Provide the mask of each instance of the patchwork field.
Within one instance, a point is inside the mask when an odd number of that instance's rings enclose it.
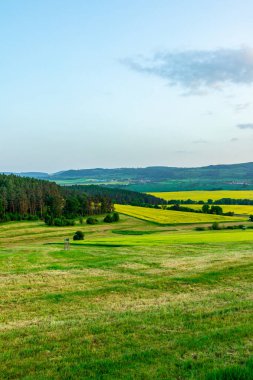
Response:
[[[234,190],[236,191],[230,190],[221,190],[217,191],[190,191],[168,192],[154,192],[150,194],[166,200],[186,200],[190,199],[196,201],[201,201],[201,200],[205,202],[209,199],[216,200],[224,198],[243,199],[249,199],[253,200],[253,190]]]
[[[168,225],[183,224],[191,224],[221,222],[219,223],[232,222],[236,222],[245,221],[249,218],[245,217],[235,217],[237,216],[230,217],[215,215],[197,213],[189,212],[181,212],[175,211],[149,208],[133,206],[125,205],[116,205],[116,210],[121,213],[137,218],[149,221],[155,223]]]
[[[0,378],[31,380],[118,379],[223,380],[234,379],[253,380],[253,305],[252,292],[253,270],[253,230],[213,231],[196,231],[190,226],[162,226],[121,214],[120,222],[112,224],[101,223],[95,226],[79,225],[72,227],[47,227],[41,222],[13,222],[0,225]],[[85,240],[77,245],[71,242],[69,251],[63,251],[63,238],[71,237],[78,228],[85,232]]]

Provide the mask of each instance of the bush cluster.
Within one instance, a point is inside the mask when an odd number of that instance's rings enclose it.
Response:
[[[64,217],[53,218],[51,215],[47,215],[46,217],[45,215],[45,223],[49,226],[57,226],[61,227],[66,226],[74,226],[75,224],[75,220],[73,219],[68,219]]]
[[[115,212],[111,214],[107,214],[105,218],[104,217],[104,221],[105,223],[109,223],[118,222],[120,218],[119,217],[119,213],[117,212]]]
[[[17,213],[6,213],[6,214],[1,216],[0,221],[1,222],[18,221],[26,220],[29,221],[35,221],[41,219],[36,215],[26,214],[22,215]]]

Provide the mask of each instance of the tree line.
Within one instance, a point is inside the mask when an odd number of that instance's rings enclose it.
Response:
[[[108,196],[96,194],[89,195],[76,189],[69,189],[63,188],[52,182],[32,178],[0,174],[0,221],[21,220],[30,220],[43,219],[49,224],[54,224],[54,219],[69,219],[81,216],[96,215],[114,211],[114,206],[112,201]]]
[[[139,206],[148,207],[149,205],[154,206],[162,205],[167,204],[166,200],[144,193],[116,188],[112,188],[95,185],[72,185],[74,186],[65,187],[65,189],[70,188],[79,192],[83,193],[83,192],[90,196],[97,196],[108,197],[115,204],[123,204],[135,206]]]
[[[165,209],[169,210],[187,212],[192,212],[199,213],[212,214],[229,216],[233,216],[234,214],[234,212],[228,212],[224,213],[222,207],[218,205],[214,205],[204,204],[201,209],[194,209],[189,207],[178,205],[180,204],[173,204],[175,205],[165,207]],[[163,208],[164,208],[164,206],[160,206]]]

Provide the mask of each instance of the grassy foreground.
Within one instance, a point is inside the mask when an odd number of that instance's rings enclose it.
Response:
[[[166,379],[200,379],[206,380],[253,379],[253,304],[252,295],[253,265],[253,231],[237,231],[200,232],[160,227],[138,219],[122,216],[121,221],[114,225],[83,226],[63,228],[47,227],[40,223],[10,223],[0,226],[0,379],[7,379]],[[70,251],[64,251],[62,245],[48,244],[60,242],[80,227],[86,232],[86,242],[94,245],[71,245]]]

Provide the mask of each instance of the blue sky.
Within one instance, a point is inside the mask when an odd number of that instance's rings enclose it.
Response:
[[[177,166],[198,166],[211,164],[253,161],[253,25],[252,21],[253,5],[252,0],[184,0],[178,1],[152,0],[86,0],[2,0],[0,4],[0,125],[2,139],[0,153],[0,171],[53,171],[74,168],[109,167],[135,167],[156,165]]]

